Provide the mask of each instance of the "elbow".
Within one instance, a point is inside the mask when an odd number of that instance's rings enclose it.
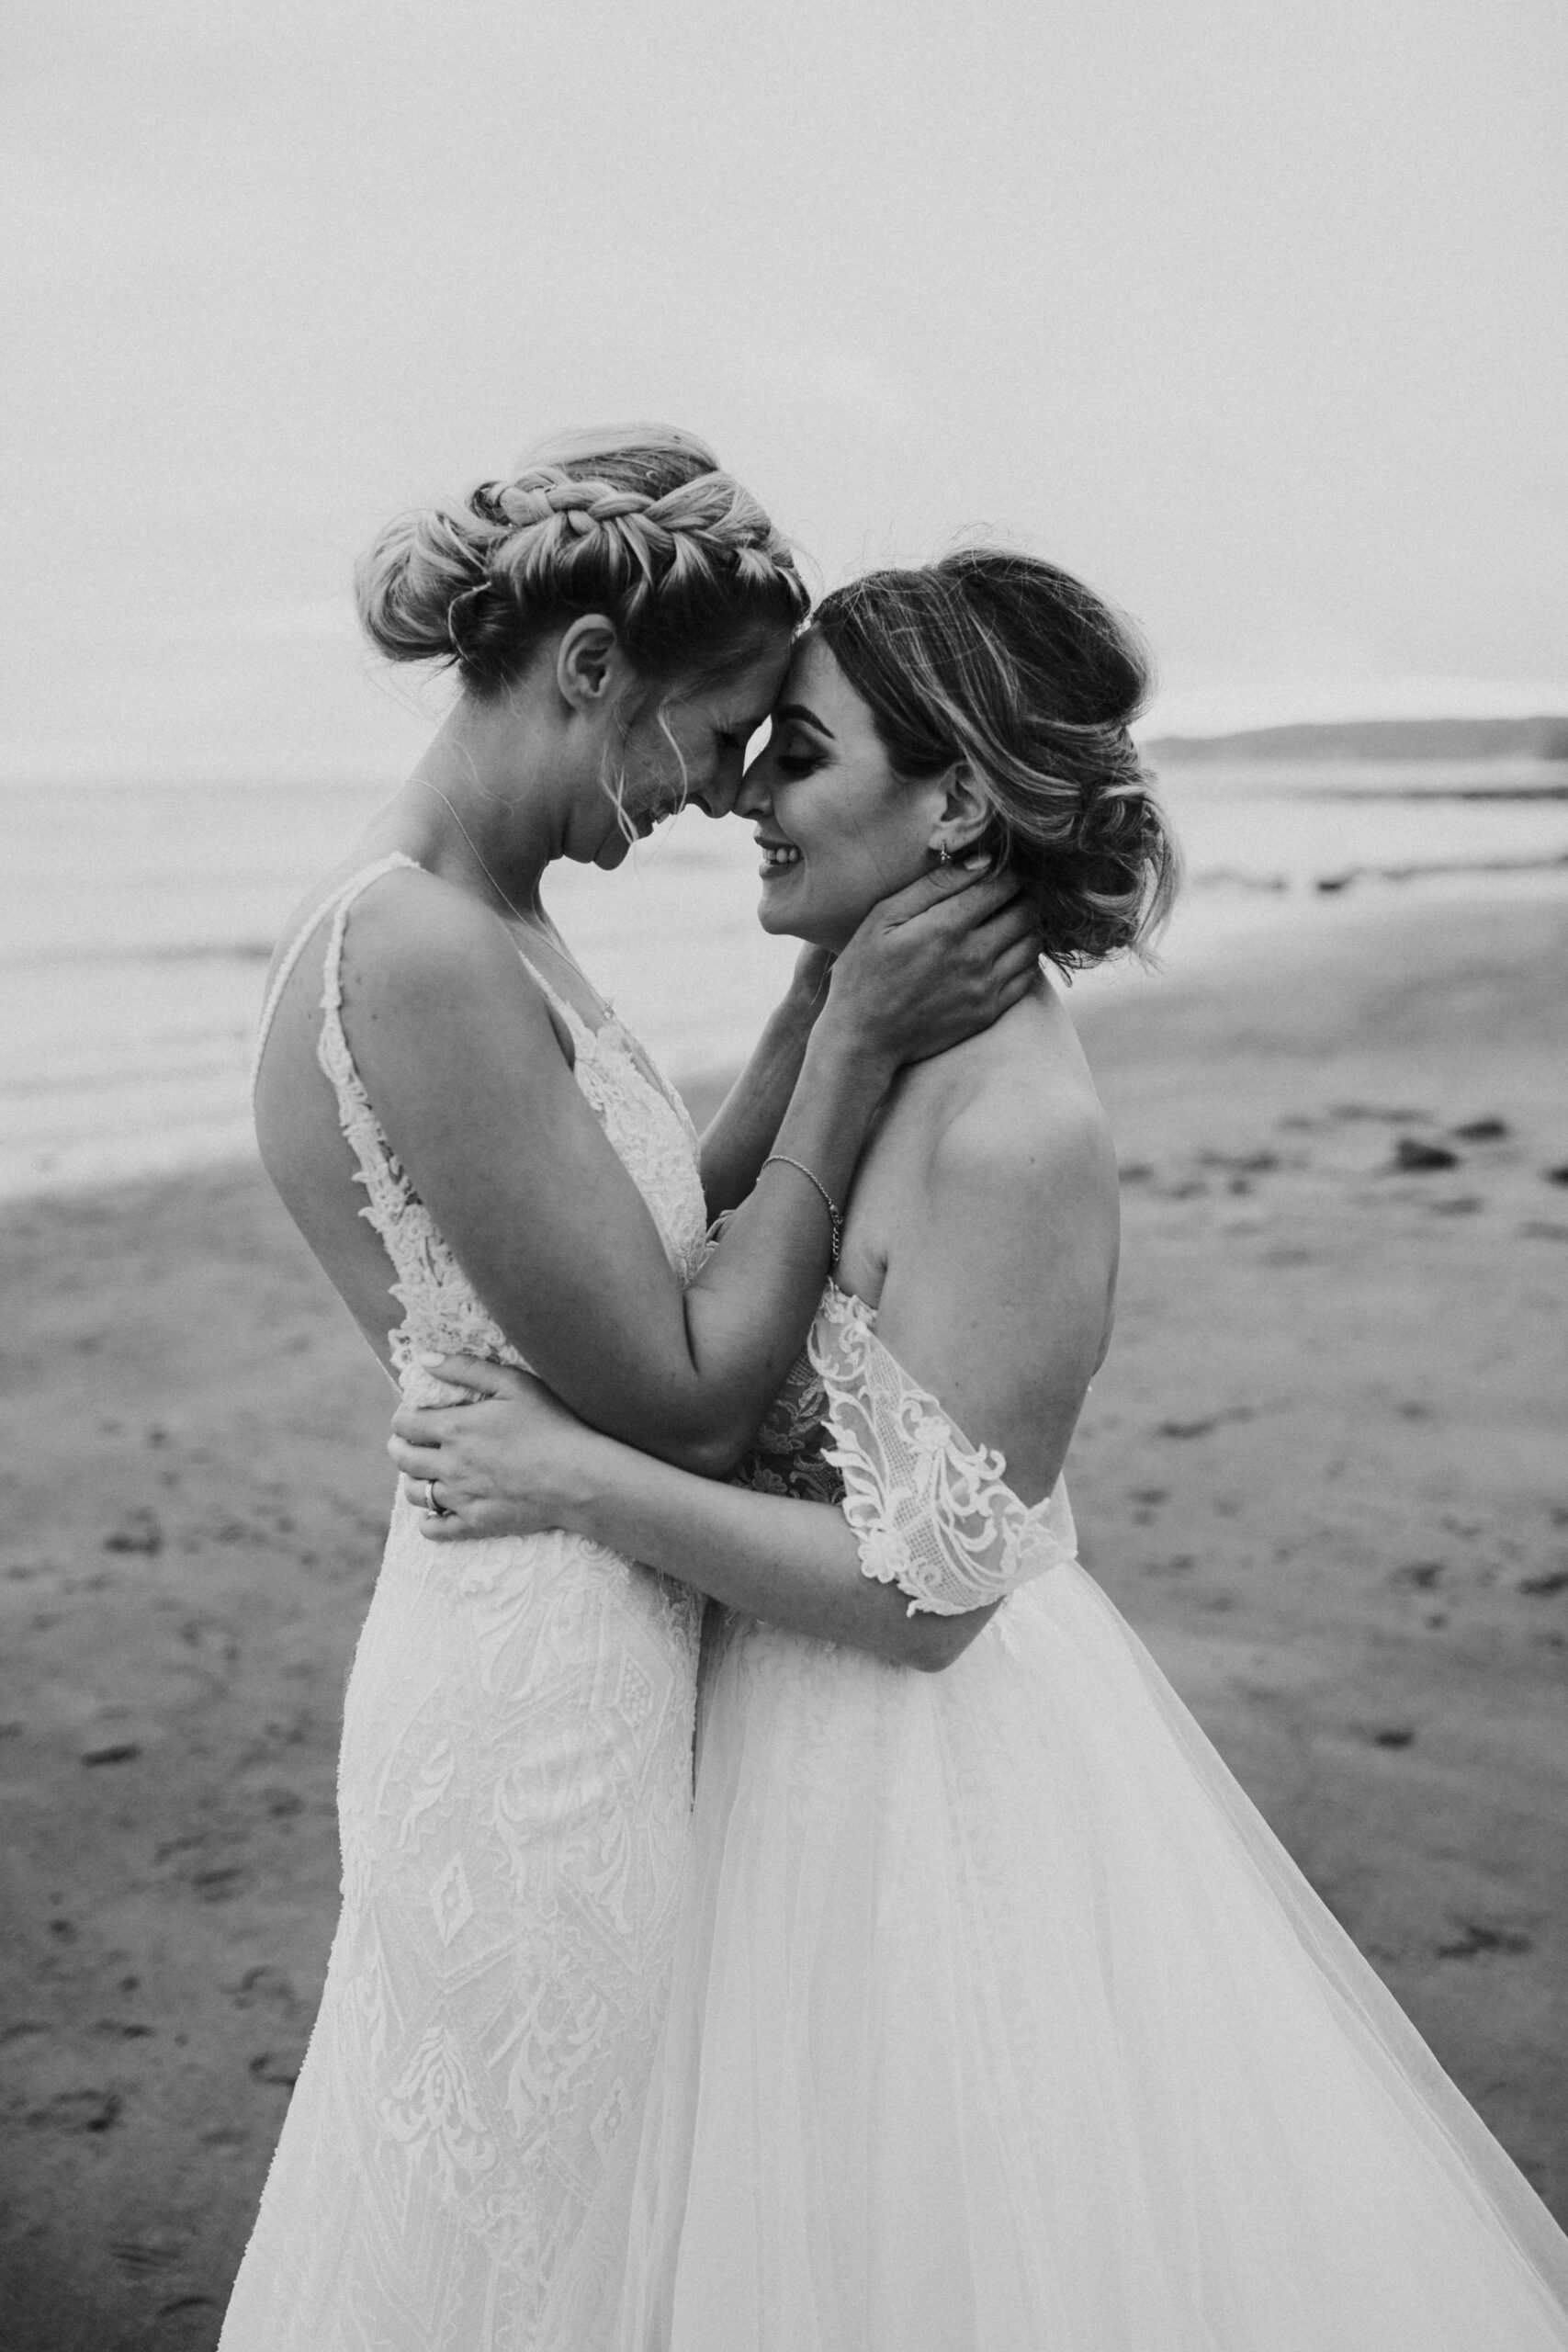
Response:
[[[919,1611],[914,1616],[904,1618],[898,1647],[899,1662],[923,1674],[940,1674],[951,1667],[965,1651],[980,1628],[973,1620],[978,1611],[951,1616]]]
[[[706,1479],[722,1482],[732,1478],[750,1446],[752,1432],[748,1429],[723,1429],[703,1431],[667,1442],[658,1449],[674,1467]]]
[[[715,1411],[713,1400],[689,1399],[682,1409],[667,1401],[655,1422],[650,1412],[629,1416],[610,1426],[605,1433],[677,1469],[709,1480],[723,1482],[731,1478],[754,1444],[756,1429],[753,1419],[738,1419],[733,1412]]]

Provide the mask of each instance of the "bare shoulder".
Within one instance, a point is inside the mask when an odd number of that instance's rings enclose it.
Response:
[[[988,1044],[931,1108],[928,1180],[932,1192],[1014,1198],[1021,1209],[1048,1198],[1060,1209],[1066,1198],[1086,1206],[1117,1198],[1116,1159],[1110,1125],[1076,1038],[1060,1008],[1053,1004],[1042,1017],[1032,1006],[1020,1009],[1031,1015]]]
[[[338,968],[344,1021],[355,1063],[385,1122],[408,1097],[411,1087],[435,1099],[456,1087],[492,1093],[524,1077],[532,1085],[570,1068],[571,1049],[504,923],[479,900],[447,880],[412,865],[389,868],[353,899]],[[330,889],[313,922],[306,913],[308,944],[276,1009],[255,1099],[259,1122],[291,1132],[305,1103],[322,1109],[315,1081],[325,939],[337,899]]]
[[[1028,1001],[952,1057],[908,1102],[906,1133],[865,1254],[883,1258],[878,1329],[894,1355],[936,1395],[970,1442],[1001,1448],[1014,1490],[1030,1502],[1048,1492],[1059,1472],[1085,1392],[1109,1338],[1119,1253],[1119,1187],[1109,1125],[1066,1012],[1043,988],[1038,1003]]]
[[[468,893],[412,863],[388,866],[352,899],[344,940],[344,974],[358,980],[416,989],[488,971],[492,979],[525,973],[503,923]],[[314,1004],[328,932],[342,903],[341,889],[353,872],[352,864],[306,896],[283,926],[268,982],[288,954],[297,964],[286,996],[305,996]]]
[[[356,900],[344,943],[344,975],[351,987],[374,986],[378,999],[392,1006],[501,988],[519,1000],[536,996],[512,937],[502,919],[464,889],[418,866],[390,869]]]

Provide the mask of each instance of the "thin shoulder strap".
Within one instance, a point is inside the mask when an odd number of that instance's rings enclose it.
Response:
[[[561,1014],[574,1038],[580,1034],[592,1035],[589,1025],[572,1005],[555,989],[537,967],[519,947],[517,951],[518,958],[549,1006]]]
[[[312,911],[297,933],[278,966],[263,1004],[251,1066],[250,1083],[253,1099],[265,1050],[280,1000],[309,941],[315,934],[323,917],[330,911],[335,916],[326,953],[322,1010],[330,1003],[334,1012],[341,1004],[340,969],[344,934],[348,909],[369,883],[399,866],[415,867],[418,862],[395,851],[352,876]]]

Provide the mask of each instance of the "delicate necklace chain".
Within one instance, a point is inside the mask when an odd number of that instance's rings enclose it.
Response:
[[[457,808],[440,788],[422,778],[417,781],[445,805],[490,886],[517,922],[536,939],[549,948],[581,983],[605,1017],[612,1022],[617,1018],[613,1006],[593,986],[568,950],[537,923],[521,911],[491,870]]]

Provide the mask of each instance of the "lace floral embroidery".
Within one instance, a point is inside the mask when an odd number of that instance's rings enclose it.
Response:
[[[844,1476],[843,1511],[857,1538],[863,1571],[877,1582],[897,1584],[908,1597],[908,1613],[956,1614],[990,1604],[1077,1554],[1072,1518],[1062,1482],[1038,1505],[1025,1506],[1006,1484],[1002,1453],[970,1444],[931,1395],[917,1385],[874,1333],[870,1309],[829,1283],[808,1340],[809,1360],[820,1380],[833,1440],[825,1455]]]
[[[694,1702],[702,1603],[695,1594],[565,1532],[433,1547],[400,1498],[345,1697],[339,1792],[344,1901],[319,2019],[222,2338],[223,2352],[576,2352],[610,2342],[626,2233],[625,2204],[666,1996],[690,1820]],[[518,1362],[400,1165],[359,1077],[343,1022],[342,953],[352,905],[381,876],[412,862],[397,854],[355,874],[308,922],[302,940],[325,939],[319,1058],[333,1086],[371,1223],[389,1252],[400,1323],[390,1346],[406,1393],[425,1401],[444,1393],[416,1358],[431,1349]],[[703,1255],[705,1214],[689,1119],[619,1023],[594,1034],[557,1000],[573,1043],[575,1080],[655,1220],[671,1266],[683,1282]],[[295,943],[268,997],[264,1031],[303,948]]]
[[[804,1351],[792,1369],[758,1432],[753,1447],[736,1473],[736,1481],[757,1491],[804,1501],[839,1505],[843,1498],[843,1480],[826,1451],[831,1441],[822,1382]]]
[[[418,1352],[468,1354],[523,1366],[523,1360],[478,1300],[391,1148],[359,1076],[343,1023],[342,959],[348,919],[362,889],[383,874],[415,863],[396,853],[355,879],[336,904],[324,959],[318,1060],[338,1100],[340,1125],[356,1159],[355,1180],[368,1194],[362,1213],[380,1238],[397,1272],[390,1292],[404,1311],[401,1324],[389,1334],[389,1351],[404,1393],[414,1402],[429,1402],[448,1393],[414,1363]],[[593,1032],[529,965],[530,974],[566,1022],[573,1039],[576,1081],[655,1217],[667,1256],[682,1281],[689,1280],[703,1250],[704,1210],[690,1117],[679,1099],[646,1073],[631,1038],[617,1021]],[[263,1026],[278,997],[276,984]]]

